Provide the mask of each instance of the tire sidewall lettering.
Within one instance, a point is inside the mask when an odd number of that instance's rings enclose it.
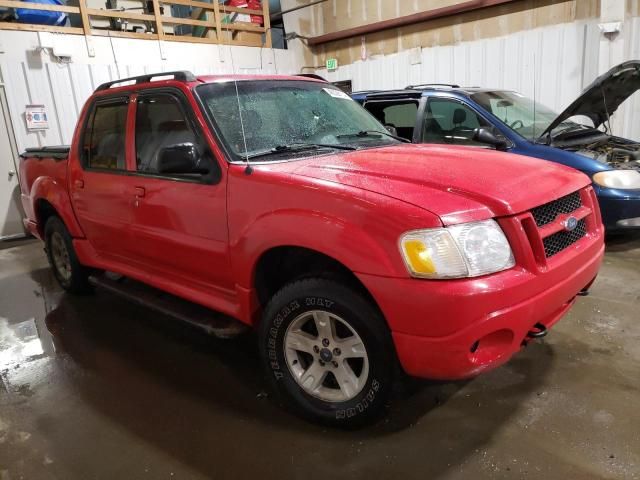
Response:
[[[267,353],[269,360],[269,364],[276,380],[281,380],[284,376],[280,362],[277,353],[277,341],[283,323],[287,317],[301,308],[300,304],[296,299],[290,302],[280,310],[273,321],[273,325],[269,330],[269,334],[267,338]]]
[[[307,297],[303,300],[306,306],[317,307],[331,308],[336,302],[320,297]]]
[[[367,392],[359,402],[353,407],[345,409],[340,409],[335,411],[335,416],[336,420],[341,420],[351,418],[359,413],[363,413],[373,402],[376,396],[376,392],[380,389],[380,384],[377,379],[372,379],[371,386]]]
[[[289,368],[284,363],[284,358],[279,358],[278,351],[278,345],[282,346],[284,332],[292,320],[303,311],[307,311],[315,309],[325,309],[329,311],[334,311],[335,301],[317,296],[307,296],[290,302],[278,311],[268,331],[267,344],[267,353],[270,369],[276,381],[284,380]],[[336,420],[347,420],[365,412],[374,402],[381,387],[380,382],[374,377],[370,382],[369,388],[360,393],[357,398],[361,400],[347,408],[336,409],[334,414]]]

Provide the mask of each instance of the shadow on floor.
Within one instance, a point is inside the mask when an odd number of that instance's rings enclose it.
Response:
[[[414,381],[397,393],[386,418],[373,427],[351,432],[327,430],[292,417],[266,399],[255,339],[252,335],[225,341],[214,339],[192,328],[101,291],[92,296],[78,297],[62,295],[58,305],[52,306],[45,319],[46,326],[52,335],[58,361],[63,365],[56,380],[80,398],[80,403],[108,418],[111,423],[205,475],[220,471],[221,463],[230,463],[237,478],[263,473],[271,468],[284,475],[299,475],[314,464],[317,472],[332,473],[332,461],[350,463],[344,456],[357,445],[365,442],[382,453],[407,456],[408,468],[418,468],[425,474],[435,475],[460,462],[490,440],[492,435],[517,411],[520,401],[538,389],[554,360],[553,350],[545,344],[534,344],[506,366],[470,382],[436,383]],[[384,456],[373,455],[366,466],[359,466],[357,478],[376,475],[385,464]],[[417,435],[415,450],[396,450],[394,437]],[[33,272],[34,279],[46,284],[51,279],[47,271]],[[295,444],[305,445],[305,450],[291,450]],[[322,465],[316,465],[319,455],[325,459]],[[57,454],[63,457],[68,445]]]
[[[633,250],[640,250],[640,231],[631,231],[631,232],[612,234],[608,234],[606,237],[606,252],[627,252]]]

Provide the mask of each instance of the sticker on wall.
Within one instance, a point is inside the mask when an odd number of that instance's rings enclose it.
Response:
[[[43,130],[49,128],[47,113],[44,105],[26,105],[25,110],[25,116],[27,128],[29,130]]]

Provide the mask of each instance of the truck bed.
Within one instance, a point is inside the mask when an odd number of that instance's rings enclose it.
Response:
[[[52,147],[32,148],[27,149],[20,156],[19,170],[20,170],[19,180],[21,191],[21,200],[26,216],[25,227],[36,236],[37,221],[32,190],[37,181],[40,186],[53,184],[66,190],[67,176],[67,160],[70,150],[70,146],[50,146]]]

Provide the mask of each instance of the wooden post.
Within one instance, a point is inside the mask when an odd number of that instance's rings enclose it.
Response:
[[[269,5],[269,0],[262,0],[263,14],[263,25],[265,29],[265,44],[264,46],[268,48],[272,48],[272,41],[270,20]]]
[[[79,8],[80,12],[83,31],[86,36],[91,36],[91,25],[89,17],[87,12],[86,1],[84,0],[79,0]]]
[[[85,41],[87,52],[89,57],[95,57],[95,50],[93,46],[91,29],[91,25],[89,16],[87,12],[86,0],[79,0],[78,4],[81,18],[82,27],[85,37]]]
[[[221,28],[221,17],[219,8],[219,4],[217,0],[212,0],[214,9],[213,8],[214,17],[214,21],[216,25],[216,39],[218,43],[223,43],[224,39],[223,36],[224,34]]]
[[[161,43],[164,39],[164,30],[162,21],[162,17],[160,8],[160,4],[158,0],[152,0],[153,7],[154,11],[156,30],[156,34],[158,35],[158,39]]]

